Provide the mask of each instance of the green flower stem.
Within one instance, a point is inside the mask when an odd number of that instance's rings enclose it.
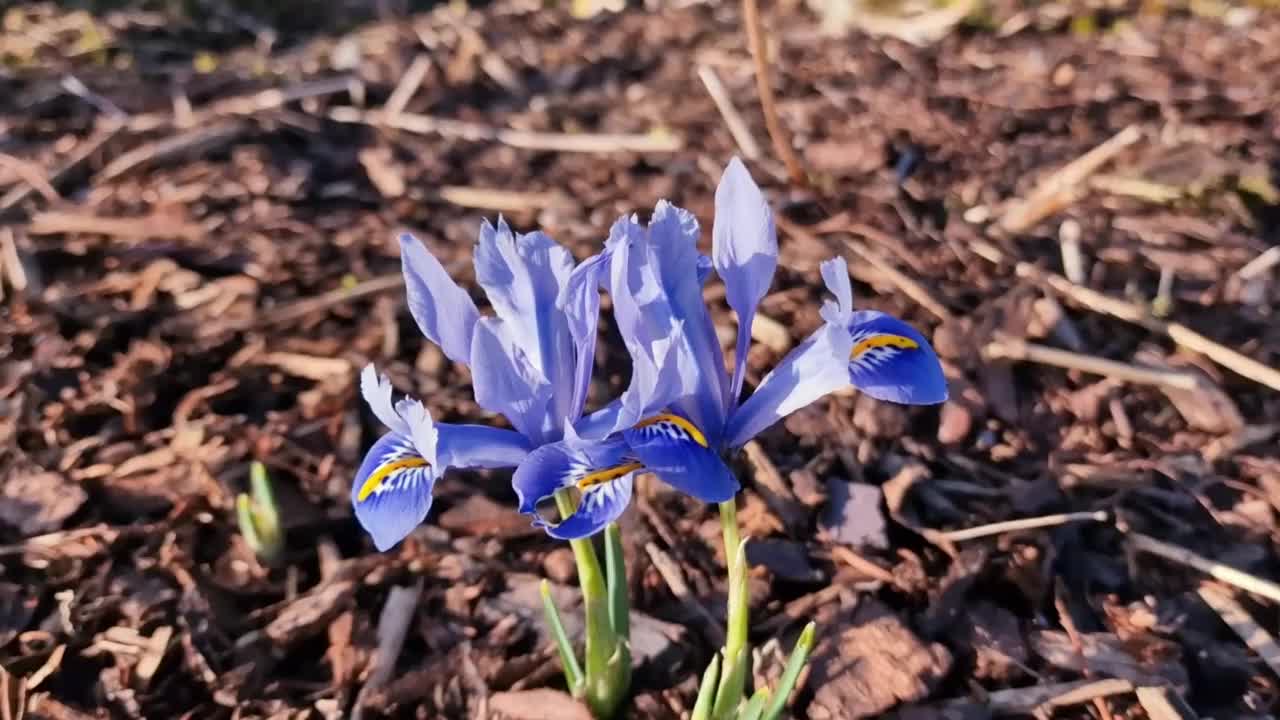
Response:
[[[620,645],[619,638],[611,621],[611,602],[607,583],[590,537],[570,541],[576,562],[585,618],[586,635],[584,692],[586,701],[595,717],[604,720],[613,716],[629,687],[629,658],[625,665],[622,661],[626,649]],[[574,498],[563,488],[555,493],[556,506],[563,517],[569,517],[576,509]]]
[[[609,619],[615,638],[615,649],[610,659],[609,674],[611,691],[619,703],[629,690],[632,670],[632,661],[630,649],[630,601],[620,527],[615,523],[610,523],[605,529],[605,556],[607,590],[609,598]]]
[[[745,546],[740,537],[736,513],[736,499],[730,499],[719,505],[728,571],[728,604],[726,642],[723,650],[724,666],[716,696],[713,718],[732,718],[742,698],[749,666],[748,637],[749,617],[749,592],[747,582],[747,565],[745,557]]]
[[[745,551],[740,537],[736,511],[736,499],[731,499],[719,504],[725,548],[725,558],[728,565],[729,579],[728,620],[726,638],[727,657],[733,657],[736,652],[747,645],[749,621],[749,605]]]

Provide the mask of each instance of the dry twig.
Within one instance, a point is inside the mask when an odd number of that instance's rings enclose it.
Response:
[[[1018,276],[1032,280],[1093,311],[1109,315],[1163,334],[1188,349],[1204,355],[1220,365],[1254,381],[1280,391],[1280,371],[1201,335],[1183,325],[1154,318],[1144,309],[1134,304],[1073,283],[1063,276],[1048,272],[1030,263],[1018,262],[1014,268]],[[999,263],[1007,259],[1004,252],[986,240],[977,240],[971,247],[976,253],[992,262]]]
[[[401,113],[393,117],[377,111],[362,112],[353,108],[336,108],[329,113],[330,119],[340,122],[362,124],[420,134],[480,142],[489,141],[525,149],[556,152],[576,152],[592,154],[621,152],[660,153],[676,152],[684,147],[683,139],[664,133],[631,134],[585,133],[550,133],[511,129],[408,113]]]
[[[369,677],[357,696],[351,715],[352,720],[360,720],[365,702],[371,693],[386,683],[392,676],[396,661],[400,653],[410,624],[414,616],[424,583],[420,578],[414,586],[399,586],[392,588],[379,619],[377,632],[378,643]]]
[[[1000,227],[1007,232],[1016,233],[1023,231],[1074,201],[1080,185],[1091,175],[1125,149],[1140,140],[1142,135],[1138,127],[1131,125],[1046,178],[1023,200],[1010,207],[999,221]]]
[[[645,544],[646,553],[674,596],[683,604],[695,612],[704,622],[699,625],[709,643],[714,647],[720,647],[725,640],[719,623],[705,606],[690,591],[679,565],[663,550],[651,542]]]
[[[1140,704],[1150,720],[1196,720],[1197,716],[1193,710],[1171,688],[1161,687],[1138,687],[1135,693]]]
[[[417,91],[431,66],[431,60],[429,55],[424,53],[417,55],[384,105],[383,111],[387,117],[395,118],[402,112]]]
[[[766,43],[757,0],[742,0],[743,21],[752,58],[755,66],[756,82],[767,130],[779,160],[786,166],[789,177],[794,184],[804,186],[807,181],[803,168],[782,128],[777,112],[775,96],[770,77]]]
[[[1198,592],[1201,597],[1222,619],[1233,632],[1271,668],[1276,675],[1280,677],[1280,646],[1272,635],[1259,625],[1243,607],[1228,593],[1223,590],[1210,585],[1202,585]]]
[[[1134,531],[1127,531],[1128,542],[1134,549],[1159,556],[1167,560],[1193,568],[1223,582],[1280,603],[1280,585],[1216,561],[1210,560],[1182,547],[1167,543]]]
[[[1110,516],[1104,511],[1086,511],[1048,515],[1044,516],[999,522],[970,528],[946,532],[938,532],[939,537],[949,542],[960,542],[1009,532],[1058,526],[1073,522],[1089,521],[1098,522],[1106,522]]]
[[[733,104],[731,97],[714,69],[708,65],[699,65],[698,75],[716,106],[737,146],[748,160],[757,161],[761,155],[760,148],[749,128]]]
[[[1081,371],[1138,384],[1162,386],[1192,391],[1202,388],[1202,380],[1194,373],[1146,368],[1089,355],[1062,350],[1013,338],[1000,338],[987,344],[983,349],[983,355],[989,359],[1004,359],[1033,362],[1068,369]]]

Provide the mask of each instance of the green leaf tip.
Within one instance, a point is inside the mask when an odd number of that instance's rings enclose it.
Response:
[[[540,583],[539,590],[548,625],[560,657],[567,686],[573,696],[581,698],[585,690],[583,673],[552,596],[550,583],[544,578]]]
[[[777,720],[781,715],[807,660],[813,645],[816,632],[816,624],[810,621],[801,632],[771,701],[769,702],[762,715],[760,720]]]
[[[279,521],[279,514],[271,488],[269,475],[264,464],[255,460],[250,467],[250,494],[240,493],[236,499],[236,513],[240,531],[246,542],[258,557],[270,566],[279,562],[283,555],[284,538]]]

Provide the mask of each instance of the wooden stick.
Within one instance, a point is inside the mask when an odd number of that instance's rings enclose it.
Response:
[[[39,193],[48,202],[53,203],[59,201],[61,197],[57,191],[48,181],[39,167],[32,163],[8,154],[0,153],[0,165],[9,168],[21,181],[26,183]]]
[[[700,64],[697,73],[720,113],[728,130],[739,148],[747,159],[753,161],[758,160],[761,155],[761,150],[749,128],[733,104],[728,92],[715,71],[710,65]]]
[[[0,230],[0,281],[7,280],[10,286],[16,293],[21,294],[28,288],[28,280],[21,259],[18,253],[12,230],[3,226]],[[0,282],[1,289],[4,282]]]
[[[1236,276],[1242,280],[1252,280],[1280,264],[1280,246],[1273,246],[1256,257],[1237,271]]]
[[[1280,585],[1219,562],[1210,560],[1182,547],[1167,543],[1134,531],[1127,531],[1128,542],[1134,549],[1156,555],[1170,561],[1190,567],[1206,574],[1220,581],[1280,603]]]
[[[431,66],[431,60],[429,55],[425,53],[419,53],[415,58],[386,102],[383,110],[387,117],[392,118],[400,115],[417,91]]]
[[[1222,619],[1235,634],[1268,665],[1276,675],[1280,677],[1280,646],[1272,635],[1259,625],[1243,607],[1226,591],[1210,585],[1202,585],[1197,592],[1201,597]]]
[[[770,78],[766,45],[757,0],[742,0],[743,21],[751,54],[755,67],[756,83],[767,130],[779,160],[783,162],[793,183],[800,186],[806,185],[807,179],[802,167],[783,130],[777,114],[774,92]]]
[[[461,207],[512,212],[541,209],[569,203],[568,198],[559,192],[528,192],[503,190],[495,188],[464,186],[442,186],[428,191],[428,195]]]
[[[1081,184],[1091,175],[1125,149],[1140,140],[1143,135],[1137,126],[1131,125],[1047,177],[1023,200],[1013,205],[1002,217],[999,222],[1000,227],[1011,234],[1021,232],[1070,203]]]
[[[970,528],[946,532],[938,532],[939,536],[950,542],[960,542],[1009,532],[1058,526],[1073,522],[1087,521],[1106,522],[1110,516],[1104,511],[1092,511],[1055,514],[1037,517],[998,522]]]
[[[1027,714],[1041,708],[1053,709],[1090,702],[1095,698],[1133,692],[1134,686],[1128,680],[1106,679],[1093,681],[1083,680],[1018,688],[1012,688],[989,693],[984,704],[994,713],[1000,715]],[[974,702],[969,698],[960,698],[943,703],[945,705],[966,705]]]
[[[1132,303],[1108,296],[1081,285],[1077,285],[1061,275],[1045,271],[1029,263],[1019,261],[1015,266],[1016,275],[1038,282],[1063,296],[1092,311],[1110,315],[1165,335],[1188,349],[1206,356],[1218,364],[1246,378],[1280,391],[1280,371],[1201,335],[1178,323],[1162,321],[1153,317],[1144,309]],[[972,243],[972,249],[979,255],[995,263],[1005,262],[1006,254],[990,242],[979,240]]]
[[[246,121],[233,120],[207,126],[199,127],[150,143],[145,144],[118,157],[101,170],[94,179],[99,182],[113,180],[140,167],[172,158],[187,153],[194,153],[231,143],[247,130]]]
[[[1077,370],[1138,384],[1161,386],[1192,391],[1202,388],[1202,380],[1193,373],[1148,368],[1054,348],[1014,338],[1001,338],[988,343],[982,350],[983,355],[989,359],[1005,359],[1030,362]]]
[[[137,217],[105,217],[81,212],[47,211],[33,215],[28,231],[32,235],[87,234],[135,239],[171,237],[192,240],[202,237],[205,233],[204,228],[198,224],[183,222],[172,218],[154,215]]]
[[[352,720],[360,720],[365,702],[371,693],[386,683],[392,677],[397,659],[403,647],[406,634],[415,615],[423,587],[423,581],[420,577],[415,585],[393,587],[380,614],[377,629],[377,644],[372,663],[373,667],[366,682],[357,695],[351,715]]]
[[[1175,691],[1166,687],[1138,687],[1135,693],[1140,704],[1150,720],[1197,720],[1197,715]]]
[[[400,130],[417,134],[434,135],[461,140],[496,142],[518,148],[547,151],[593,153],[633,152],[644,153],[669,153],[681,150],[684,146],[683,140],[677,136],[664,134],[552,133],[516,130],[410,113],[401,113],[393,117],[377,111],[362,112],[354,108],[334,108],[327,116],[334,121]]]
[[[49,174],[48,181],[49,185],[56,188],[66,177],[77,169],[121,131],[123,124],[112,122],[105,125],[92,136],[78,144],[73,152],[62,165]],[[23,201],[36,189],[29,183],[23,182],[12,187],[0,200],[0,216]]]
[[[694,611],[703,621],[699,628],[713,647],[719,647],[723,645],[725,638],[719,622],[691,591],[678,564],[665,552],[650,541],[645,544],[646,553],[674,596],[684,605]]]

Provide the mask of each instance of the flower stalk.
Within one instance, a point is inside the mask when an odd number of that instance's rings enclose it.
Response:
[[[573,694],[586,702],[594,717],[603,720],[614,717],[629,689],[631,676],[631,662],[629,644],[629,607],[620,532],[612,523],[606,530],[606,571],[602,569],[591,537],[569,541],[576,560],[585,624],[585,670],[578,670],[576,660],[565,663],[565,677]],[[576,503],[567,490],[555,492],[557,508],[563,517],[570,517],[576,510]],[[547,595],[543,596],[554,634],[559,618],[550,619],[554,608]],[[561,642],[557,633],[557,641],[562,657],[573,652],[566,640]]]
[[[751,665],[747,631],[749,626],[749,601],[745,541],[741,540],[736,514],[736,502],[731,499],[719,504],[728,567],[728,604],[726,642],[724,648],[713,659],[703,677],[691,720],[779,720],[812,648],[815,624],[810,622],[801,633],[777,687],[773,691],[760,687],[744,704],[746,680]]]
[[[723,671],[716,693],[713,717],[717,719],[732,717],[742,699],[750,660],[748,644],[749,610],[749,595],[747,565],[745,555],[745,543],[741,540],[736,511],[736,500],[731,498],[719,504],[726,561],[728,565],[728,609],[725,647],[722,652],[724,662]]]

